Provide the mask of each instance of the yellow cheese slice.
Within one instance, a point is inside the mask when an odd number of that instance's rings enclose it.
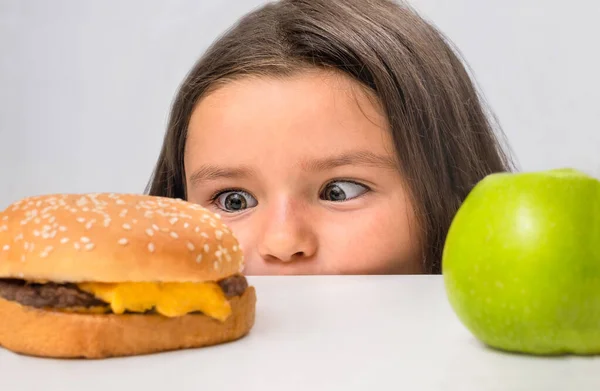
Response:
[[[84,283],[78,284],[79,288],[110,304],[112,311],[116,314],[122,314],[126,311],[140,313],[153,309],[161,315],[169,317],[176,317],[199,311],[208,316],[222,321],[226,320],[231,313],[231,307],[220,286],[215,282],[195,283],[161,283],[139,282],[127,282],[125,283]]]

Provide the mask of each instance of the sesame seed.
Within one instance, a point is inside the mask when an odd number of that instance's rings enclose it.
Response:
[[[217,258],[221,258],[222,254],[222,253],[221,251],[217,251],[216,250],[215,255]]]
[[[88,251],[92,250],[92,248],[93,250],[95,246],[94,243],[88,243],[87,245],[86,243],[85,249]]]
[[[179,236],[176,232],[172,231],[171,233],[170,231],[170,236],[175,239],[179,238]]]
[[[217,240],[221,240],[223,236],[223,232],[219,230],[217,230],[215,231],[215,235],[217,239]]]
[[[74,242],[74,247],[76,250],[80,250],[81,248],[81,246],[79,242]]]
[[[23,220],[19,223],[22,225],[24,225],[28,223],[29,221],[25,219],[26,220]]]
[[[155,245],[153,243],[149,243],[148,245],[148,249],[152,254],[155,250]]]
[[[89,230],[92,228],[93,224],[95,221],[96,220],[92,220],[90,221],[87,223],[86,223],[85,227],[88,231]]]
[[[186,228],[186,229],[190,227],[188,226],[190,226],[188,222],[185,222],[184,224],[184,228]]]
[[[118,205],[124,205],[125,203],[123,200],[119,199],[116,201],[117,206]]]
[[[238,251],[238,246],[236,245],[235,244],[232,248],[233,251],[236,252]]]
[[[146,229],[145,231],[148,236],[152,236],[154,235],[154,231],[151,229]]]
[[[198,254],[196,258],[196,262],[199,263],[201,263],[202,259],[202,254]]]
[[[156,224],[152,224],[152,229],[156,231],[160,231],[160,229]]]
[[[119,216],[121,217],[125,217],[127,215],[128,211],[127,209],[123,209],[120,213]]]
[[[78,217],[77,219],[76,217],[76,221],[80,223],[84,223],[85,221],[86,220],[82,217]]]
[[[54,216],[51,216],[48,220],[49,223],[54,223],[56,219]]]
[[[35,237],[39,237],[40,236],[40,232],[39,230],[35,230],[34,229],[33,234]]]
[[[178,220],[178,218],[176,217],[171,217],[173,218],[169,219],[169,223],[172,225],[174,225]]]
[[[118,240],[118,244],[122,245],[126,245],[128,244],[128,240],[126,238],[122,238]]]
[[[90,241],[91,240],[87,237],[81,237],[80,240],[82,243],[89,243]]]
[[[148,218],[149,219],[153,218],[154,216],[154,212],[152,211],[147,211],[144,213],[144,217]]]
[[[219,220],[221,219],[221,215],[217,213],[215,213],[215,218]]]
[[[40,256],[43,257],[43,258],[48,256],[49,254],[53,249],[53,247],[51,246],[47,246],[40,254]]]
[[[218,270],[219,266],[219,264],[216,260],[213,264],[214,269],[217,270]]]
[[[81,210],[84,212],[89,212],[90,209],[87,207],[83,207]]]
[[[64,226],[61,226],[57,229],[61,232],[66,232],[67,230],[68,229]]]
[[[209,225],[214,228],[216,228],[217,225],[216,224],[214,221],[211,221]]]
[[[10,245],[7,244],[3,246],[3,251],[9,251],[10,249]]]
[[[22,240],[23,238],[23,234],[21,233],[17,235],[14,240],[17,241]]]
[[[199,235],[202,236],[202,237],[207,239],[209,238],[208,234],[207,234],[204,232],[203,232]]]
[[[210,249],[209,245],[208,244],[204,244],[203,249],[205,253],[208,253]]]
[[[229,254],[225,254],[226,260],[229,262],[231,262],[232,258]]]
[[[111,222],[111,219],[108,219],[108,218],[104,220],[104,227],[109,227]]]
[[[195,249],[195,245],[194,247],[193,243],[189,242],[187,242],[187,247],[190,251],[194,251]]]
[[[126,230],[131,230],[132,226],[131,228],[131,225],[127,224],[123,224],[123,225],[122,227]]]
[[[133,219],[132,222],[133,224],[137,224],[138,222],[138,220],[137,219]]]
[[[60,243],[65,244],[68,242],[69,242],[69,238],[65,237],[61,239],[60,242]]]
[[[194,230],[197,234],[198,233],[200,232],[200,227],[198,226],[196,226]]]

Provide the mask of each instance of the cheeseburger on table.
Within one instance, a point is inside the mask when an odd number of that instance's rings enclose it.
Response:
[[[197,205],[174,199],[128,194],[66,194],[32,197],[16,202],[0,213],[0,346],[18,353],[37,356],[75,358],[98,358],[144,354],[162,351],[208,346],[241,338],[254,326],[256,294],[242,274],[243,255],[234,236],[216,215]]]

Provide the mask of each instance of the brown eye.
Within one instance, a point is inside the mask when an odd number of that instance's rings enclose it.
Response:
[[[326,186],[321,195],[321,199],[327,201],[336,202],[340,202],[353,199],[360,196],[369,191],[369,189],[365,186],[354,182],[344,181],[338,181],[330,183]]]
[[[241,191],[227,191],[227,192],[220,193],[216,199],[216,203],[219,208],[226,212],[230,213],[234,213],[239,212],[257,205],[256,199],[248,193]]]

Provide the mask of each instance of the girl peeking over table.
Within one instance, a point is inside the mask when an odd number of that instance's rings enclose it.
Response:
[[[263,6],[243,17],[205,52],[181,84],[173,105],[163,147],[147,190],[152,195],[182,198],[218,212],[239,239],[246,261],[246,275],[300,274],[397,274],[440,273],[443,243],[454,214],[473,186],[488,174],[513,169],[497,129],[460,58],[447,39],[407,5],[384,0],[285,0]]]

